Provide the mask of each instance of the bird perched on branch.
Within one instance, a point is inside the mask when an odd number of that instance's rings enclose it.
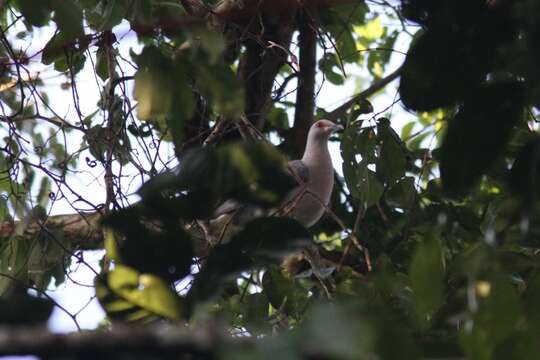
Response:
[[[328,148],[328,140],[333,133],[343,130],[343,126],[324,119],[316,122],[312,125],[308,133],[306,147],[302,158],[288,162],[288,169],[291,175],[300,183],[288,194],[275,214],[292,217],[306,227],[311,227],[321,218],[330,200],[334,182],[334,170]],[[251,218],[262,215],[233,200],[228,200],[217,208],[212,218],[204,221],[200,221],[199,224],[205,233],[207,240],[214,245],[229,238],[231,233],[235,232],[233,224],[244,223]]]
[[[312,125],[308,133],[308,137],[305,150],[302,159],[290,161],[288,166],[294,177],[300,180],[300,184],[297,188],[293,189],[285,201],[291,203],[292,208],[290,216],[297,220],[305,226],[309,227],[313,225],[321,218],[325,211],[325,206],[329,204],[334,182],[334,170],[327,144],[330,136],[334,133],[343,130],[343,126],[335,124],[328,120],[319,120]]]

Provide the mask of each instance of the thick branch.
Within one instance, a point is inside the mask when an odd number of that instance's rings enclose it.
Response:
[[[102,216],[98,213],[92,213],[88,214],[80,213],[76,214],[49,216],[44,223],[39,223],[33,222],[25,229],[24,236],[33,237],[43,230],[53,233],[57,230],[61,231],[66,241],[70,243],[72,249],[81,250],[93,250],[103,248],[103,234],[99,226],[99,221]],[[5,222],[0,227],[0,237],[9,237],[16,228],[9,223]]]
[[[220,19],[230,21],[240,21],[252,18],[256,14],[264,16],[270,16],[287,13],[293,13],[302,8],[330,7],[359,2],[358,0],[311,0],[307,1],[277,0],[245,0],[241,2],[234,0],[222,0],[212,11],[213,15]],[[189,0],[195,2],[200,0]]]
[[[238,71],[245,88],[246,98],[245,113],[250,122],[260,129],[264,123],[264,116],[271,104],[271,93],[276,75],[286,61],[289,54],[284,49],[288,50],[294,29],[294,14],[286,14],[270,18],[260,18],[253,21],[249,27],[249,35],[247,39],[242,39],[245,46],[245,52],[241,58]],[[279,45],[279,47],[268,46],[273,43]]]
[[[65,334],[56,334],[48,332],[41,327],[6,327],[0,328],[0,356],[33,355],[44,358],[71,358],[84,359],[115,358],[144,359],[154,358],[163,359],[220,359],[226,350],[229,354],[243,354],[255,350],[258,341],[263,341],[250,336],[234,337],[226,334],[225,330],[221,331],[217,330],[215,324],[211,324],[193,329],[187,327],[173,326],[161,323],[155,326],[146,327],[124,326],[115,326],[111,329],[106,331],[99,330]],[[327,359],[319,353],[324,347],[322,343],[319,349],[312,346],[305,349],[295,349],[299,359]]]
[[[299,13],[299,62],[300,68],[296,101],[294,125],[291,136],[291,154],[295,157],[300,157],[305,147],[307,134],[311,125],[314,120],[315,98],[316,59],[317,40],[317,36],[315,20],[315,9],[306,9]]]
[[[30,328],[16,328],[10,327],[0,328],[0,356],[12,355],[36,355],[42,357],[52,356],[56,357],[95,358],[110,354],[127,355],[142,358],[157,354],[185,358],[181,355],[196,355],[196,358],[211,358],[220,343],[241,344],[247,344],[247,341],[236,341],[223,335],[219,335],[211,328],[189,331],[184,327],[175,327],[162,325],[157,327],[115,327],[111,330],[105,331],[93,331],[65,334],[57,334],[51,333],[40,327]]]

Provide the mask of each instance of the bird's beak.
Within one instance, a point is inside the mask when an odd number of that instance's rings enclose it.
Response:
[[[343,126],[338,124],[334,124],[332,128],[332,131],[333,133],[340,132],[344,130],[344,127]]]

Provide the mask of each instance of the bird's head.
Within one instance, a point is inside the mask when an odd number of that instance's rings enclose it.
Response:
[[[311,127],[309,131],[308,137],[315,139],[322,139],[327,140],[333,133],[344,130],[343,126],[334,123],[326,119],[322,119],[315,122]]]

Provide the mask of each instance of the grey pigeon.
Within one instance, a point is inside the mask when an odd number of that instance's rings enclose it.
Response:
[[[289,161],[289,168],[295,176],[305,183],[292,190],[286,201],[293,201],[294,206],[290,214],[291,217],[297,220],[305,226],[309,227],[315,224],[323,215],[325,210],[322,204],[327,205],[329,204],[334,182],[334,170],[327,144],[330,136],[334,133],[344,129],[341,125],[335,124],[328,120],[319,120],[312,125],[308,133],[308,137],[306,147],[302,159]],[[300,199],[293,199],[303,192]]]
[[[344,128],[328,120],[323,119],[316,122],[310,128],[305,150],[302,159],[290,161],[288,165],[289,171],[300,184],[285,197],[279,213],[292,217],[307,227],[311,227],[321,218],[325,211],[324,205],[329,204],[334,182],[334,170],[328,148],[328,139],[334,133]],[[211,219],[198,222],[203,230],[208,241],[213,245],[217,243],[226,241],[236,230],[238,223],[244,223],[251,218],[263,215],[262,211],[244,206],[233,200],[228,200],[218,207]]]

